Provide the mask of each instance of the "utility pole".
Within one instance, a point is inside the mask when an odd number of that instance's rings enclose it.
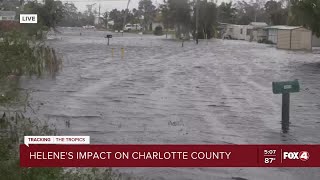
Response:
[[[198,44],[198,31],[199,21],[198,23],[199,19],[199,5],[198,1],[200,0],[196,0],[196,30],[195,34],[196,38],[196,44]]]
[[[127,9],[126,7],[125,13],[123,25],[123,29],[125,25],[126,24],[127,12],[128,10],[129,12],[128,7],[130,3],[130,0],[128,0],[127,5]]]

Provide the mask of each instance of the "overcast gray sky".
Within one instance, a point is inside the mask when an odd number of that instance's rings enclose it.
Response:
[[[82,11],[86,10],[86,5],[96,3],[96,5],[92,7],[95,8],[98,10],[99,4],[101,5],[101,12],[109,11],[115,8],[120,9],[125,9],[127,5],[128,0],[61,0],[59,1],[66,2],[72,2],[77,6],[78,10]],[[131,0],[131,2],[129,6],[129,9],[137,8],[139,0]],[[163,0],[152,0],[156,5],[159,4],[163,3]],[[218,3],[223,2],[223,1],[228,2],[232,0],[218,0]]]

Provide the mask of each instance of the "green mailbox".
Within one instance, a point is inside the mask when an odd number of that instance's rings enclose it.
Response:
[[[274,82],[272,83],[273,89],[273,93],[275,94],[279,94],[292,93],[299,92],[300,90],[300,86],[298,80],[293,80],[295,81],[288,81],[278,82]]]
[[[289,118],[290,100],[290,93],[300,92],[300,86],[298,80],[293,80],[295,81],[290,81],[274,82],[272,83],[273,93],[276,94],[282,94],[282,129],[284,133],[288,133],[287,132],[289,128]]]

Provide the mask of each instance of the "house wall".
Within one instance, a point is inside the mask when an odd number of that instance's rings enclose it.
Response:
[[[290,30],[278,30],[277,41],[277,48],[282,49],[290,49]]]
[[[320,38],[317,38],[314,34],[312,37],[312,46],[315,47],[320,47]]]
[[[250,26],[243,26],[244,31],[243,38],[244,40],[249,41],[250,41],[251,38],[251,34],[254,34],[253,29],[253,27],[249,25]]]
[[[267,38],[267,32],[263,29],[258,29],[256,30],[257,32],[257,36],[255,40],[256,41],[262,40]]]
[[[255,30],[254,26],[250,25],[240,25],[228,24],[226,28],[226,32],[225,36],[231,36],[231,38],[240,40],[244,40],[248,41],[252,40],[253,41],[257,41],[263,37],[266,37],[266,33],[261,29],[257,28]]]
[[[311,50],[312,46],[312,38],[311,31],[307,30],[303,28],[298,28],[300,29],[296,29],[292,30],[291,43],[291,49],[296,50],[304,49],[307,50]]]
[[[239,25],[228,25],[227,28],[227,33],[226,31],[227,36],[231,36],[231,38],[241,40],[245,40],[246,38],[246,33],[247,31],[245,26]]]
[[[0,16],[0,20],[14,20],[15,18],[15,16]]]
[[[99,17],[101,18],[97,17],[95,17],[94,20],[94,24],[96,25],[104,23],[103,22],[103,18]],[[100,18],[100,22],[99,20]]]
[[[250,25],[240,25],[239,28],[239,32],[240,33],[236,34],[237,39],[249,41],[257,41],[261,38],[259,37],[265,36],[263,31],[262,29],[254,29],[254,27]],[[242,32],[241,34],[241,30],[242,28]]]
[[[276,29],[269,29],[268,32],[268,40],[274,43],[275,44],[277,44],[278,32],[278,30]]]
[[[287,30],[278,30],[278,36],[277,43],[277,47],[281,49],[303,50],[311,50],[312,48],[312,36],[311,31],[308,30],[304,28],[297,28],[299,29]]]
[[[242,26],[234,26],[234,28],[233,35],[235,39],[244,40],[243,34],[245,30],[244,31]]]
[[[154,31],[157,26],[160,26],[164,29],[163,23],[159,22],[161,23],[156,22],[153,22],[152,25],[152,31]]]

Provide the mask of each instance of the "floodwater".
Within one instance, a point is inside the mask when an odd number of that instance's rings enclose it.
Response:
[[[78,30],[62,29],[62,34],[57,35],[58,40],[49,40],[49,44],[57,49],[63,56],[64,61],[62,70],[55,79],[32,79],[23,81],[24,88],[33,89],[31,104],[37,116],[56,125],[60,135],[91,135],[91,143],[111,144],[315,144],[320,143],[320,53],[298,52],[279,50],[269,45],[253,43],[242,41],[220,40],[200,41],[197,46],[192,41],[184,43],[184,48],[179,42],[151,35],[118,34],[114,33],[109,46],[107,46],[106,32],[90,31],[83,31],[81,37]],[[120,169],[120,171],[154,179],[230,180],[234,179],[263,180],[320,180],[320,168],[130,168]],[[290,126],[287,133],[283,133],[281,127],[281,95],[272,94],[272,81],[281,81],[298,79],[301,85],[301,92],[291,94],[291,113]],[[121,55],[121,48],[124,48],[124,56]]]

